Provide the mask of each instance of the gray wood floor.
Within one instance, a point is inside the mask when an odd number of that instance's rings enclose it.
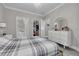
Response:
[[[66,47],[63,52],[63,55],[66,56],[79,56],[79,52],[76,51],[76,50]],[[63,49],[63,47],[59,45],[61,49],[62,47]]]
[[[78,52],[74,50],[69,48],[65,48],[63,54],[65,56],[79,56],[79,52]]]

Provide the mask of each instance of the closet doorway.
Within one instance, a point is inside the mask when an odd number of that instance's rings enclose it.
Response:
[[[39,36],[39,21],[35,20],[33,23],[33,36]]]

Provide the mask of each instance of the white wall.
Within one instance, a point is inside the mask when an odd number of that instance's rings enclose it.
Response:
[[[2,20],[3,14],[3,7],[1,3],[0,5],[0,20]]]
[[[57,9],[46,16],[45,15],[46,21],[50,24],[50,28],[53,26],[54,22],[57,17],[61,17],[65,18],[68,22],[68,24],[69,28],[73,31],[72,44],[73,47],[78,48],[79,48],[79,4],[64,4],[63,6]]]
[[[4,12],[4,7],[0,2],[0,22],[4,22],[3,16]],[[5,33],[5,29],[4,28],[0,28],[0,34],[3,34],[4,31]],[[1,36],[2,35],[0,35],[0,36]]]
[[[29,21],[28,27],[30,27],[29,32],[30,32],[30,36],[32,36],[32,21],[36,19],[40,20],[41,19],[43,18],[37,15],[34,15],[26,13],[20,12],[18,11],[5,8],[4,14],[4,18],[3,16],[5,23],[6,21],[7,27],[7,31],[6,29],[7,34],[10,33],[15,35],[16,33],[16,17],[18,16],[23,17],[27,19],[28,17]]]

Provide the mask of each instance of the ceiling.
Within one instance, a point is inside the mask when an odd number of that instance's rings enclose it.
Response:
[[[8,7],[9,7],[17,9],[24,11],[27,11],[32,13],[41,15],[45,15],[52,10],[56,8],[56,7],[60,5],[60,3],[5,3],[5,6]]]

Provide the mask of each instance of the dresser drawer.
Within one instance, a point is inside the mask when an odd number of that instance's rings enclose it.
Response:
[[[70,46],[71,42],[71,32],[69,31],[49,31],[48,35],[50,36],[48,36],[49,40],[62,44],[66,46]]]

